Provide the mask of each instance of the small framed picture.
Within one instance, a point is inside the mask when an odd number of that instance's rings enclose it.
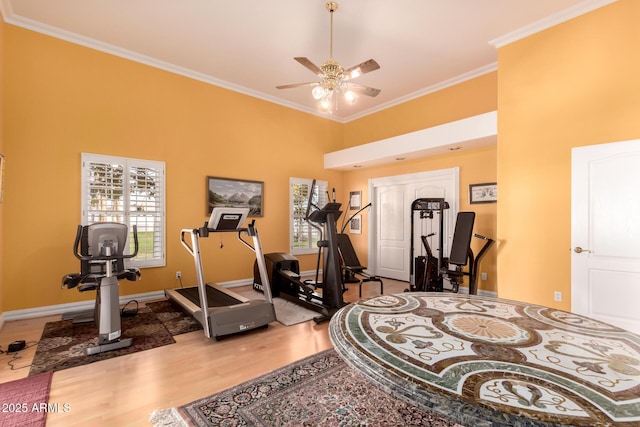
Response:
[[[492,203],[497,203],[497,183],[493,182],[494,183],[487,183],[473,184],[469,185],[469,204]]]
[[[349,232],[352,234],[361,234],[361,215],[355,215],[351,220],[349,223]]]
[[[351,193],[350,191],[349,205],[349,209],[352,210],[357,210],[361,208],[361,191],[352,191]]]

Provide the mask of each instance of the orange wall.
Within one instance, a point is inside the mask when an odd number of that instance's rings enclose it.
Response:
[[[638,138],[640,131],[640,60],[638,55],[640,3],[634,0],[619,1],[498,49],[498,73],[492,73],[342,125],[5,24],[2,45],[4,120],[2,149],[8,160],[2,219],[2,308],[6,311],[94,298],[58,288],[61,275],[79,269],[71,251],[76,226],[80,220],[79,191],[80,152],[87,152],[161,160],[167,162],[167,268],[144,269],[143,282],[123,285],[122,294],[153,291],[175,286],[174,271],[183,270],[186,285],[194,282],[193,262],[177,241],[180,228],[199,226],[204,220],[204,178],[209,175],[265,181],[265,216],[257,223],[266,253],[288,249],[288,180],[290,176],[325,179],[338,190],[338,199],[344,200],[349,191],[362,190],[365,203],[368,178],[461,166],[461,209],[465,211],[467,184],[498,180],[499,203],[474,207],[478,214],[477,232],[498,238],[499,244],[485,259],[482,270],[488,272],[489,281],[480,284],[483,289],[498,289],[499,296],[568,309],[570,305],[570,147]],[[322,154],[422,129],[498,109],[498,146],[386,166],[343,173],[322,170]],[[217,249],[217,238],[205,263],[205,272],[210,280],[225,281],[251,277],[252,254],[231,242],[236,237],[224,235],[225,249]],[[353,239],[361,258],[366,260],[366,233]],[[314,268],[314,255],[301,258],[303,270]],[[563,291],[565,302],[553,303],[552,291]],[[291,160],[292,153],[304,153],[299,160]],[[488,264],[496,262],[495,275]]]
[[[4,94],[3,90],[4,74],[4,23],[4,18],[0,12],[0,153],[4,153],[4,128],[3,124],[4,114]],[[4,205],[0,203],[0,329],[2,326],[3,301],[4,265],[3,245],[4,237],[4,222],[3,218],[4,212]],[[0,187],[0,191],[2,191],[2,187]]]
[[[344,127],[344,148],[350,147],[408,133],[446,123],[466,118],[483,113],[497,110],[497,75],[495,71],[438,91],[348,123]]]
[[[4,122],[5,154],[9,160],[5,185],[3,259],[3,310],[7,311],[93,299],[95,295],[60,289],[60,279],[64,274],[78,271],[79,263],[72,253],[76,227],[80,221],[80,153],[84,152],[165,161],[167,174],[167,267],[144,269],[142,282],[122,282],[121,291],[123,295],[160,290],[176,286],[175,271],[182,270],[185,286],[195,283],[194,261],[179,243],[179,229],[200,227],[205,219],[205,179],[207,175],[265,181],[265,216],[256,222],[265,252],[288,251],[289,198],[288,192],[289,176],[324,179],[339,190],[342,186],[342,173],[323,170],[323,154],[341,148],[341,124],[280,106],[13,26],[4,24]],[[236,234],[225,234],[201,242],[207,280],[223,282],[253,277],[252,253],[236,242]],[[302,270],[315,268],[315,255],[301,257]],[[225,249],[218,248],[221,239]]]
[[[498,229],[499,247],[498,268],[499,296],[570,310],[571,181],[571,148],[581,146],[640,138],[640,57],[639,53],[640,43],[640,2],[636,0],[621,0],[609,5],[499,49],[498,88],[498,176],[500,199],[498,206]],[[562,303],[553,302],[553,290],[562,291],[565,297]]]
[[[422,97],[390,109],[382,111],[346,124],[344,134],[344,146],[348,147],[367,143],[496,110],[497,106],[497,73],[493,72]],[[410,161],[404,161],[379,167],[356,169],[345,173],[343,193],[348,195],[350,191],[362,191],[363,205],[369,202],[368,179],[456,167],[460,167],[460,211],[476,211],[475,232],[495,239],[497,234],[496,225],[497,204],[468,205],[468,184],[496,181],[497,173],[496,161],[497,157],[496,147],[495,146]],[[491,249],[483,260],[481,266],[482,271],[487,272],[487,282],[478,281],[479,289],[495,291],[497,282],[496,259],[496,249]],[[365,211],[362,215],[362,235],[350,235],[361,262],[366,263],[368,254],[368,215]],[[477,254],[482,245],[479,241],[474,243],[473,250]]]

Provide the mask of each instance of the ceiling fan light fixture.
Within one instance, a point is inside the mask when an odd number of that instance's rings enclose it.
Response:
[[[349,90],[344,93],[344,97],[346,101],[350,104],[356,103],[355,102],[358,96],[352,91]]]
[[[321,108],[327,112],[331,112],[339,107],[333,103],[338,102],[340,98],[337,94],[342,94],[347,104],[354,104],[358,98],[358,94],[374,97],[379,94],[381,90],[350,82],[354,78],[381,68],[373,58],[345,70],[333,57],[333,14],[338,8],[338,2],[330,1],[324,5],[330,14],[330,42],[329,59],[319,67],[305,57],[293,57],[296,61],[314,73],[322,81],[316,82],[303,83],[275,86],[279,89],[285,89],[312,86],[311,94],[314,99],[320,101]]]
[[[331,106],[331,100],[330,96],[325,96],[327,97],[323,98],[320,104],[322,109],[327,111],[330,110]]]
[[[322,86],[318,85],[319,86],[315,86],[312,90],[312,95],[314,99],[319,100],[323,98],[326,94],[326,91]]]

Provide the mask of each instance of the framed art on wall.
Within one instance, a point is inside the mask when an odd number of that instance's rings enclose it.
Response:
[[[250,208],[249,216],[256,217],[262,217],[264,213],[263,197],[264,193],[264,183],[260,181],[243,180],[208,176],[206,182],[206,187],[207,193],[206,197],[207,215],[209,215],[214,207],[246,207]]]
[[[497,183],[493,182],[494,183],[487,183],[473,184],[469,185],[469,204],[492,203],[497,203]]]
[[[361,234],[361,215],[355,215],[349,223],[349,233],[354,234]]]
[[[352,191],[351,193],[350,191],[349,205],[349,209],[352,210],[356,210],[361,208],[361,191]]]

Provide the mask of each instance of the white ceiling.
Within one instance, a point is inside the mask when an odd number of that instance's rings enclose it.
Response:
[[[326,0],[108,0],[1,0],[0,6],[6,22],[124,57],[314,114],[322,114],[307,88],[277,90],[276,85],[317,81],[313,73],[295,61],[292,57],[303,56],[320,65],[329,58],[330,16],[325,7]],[[374,98],[361,96],[355,105],[341,105],[331,116],[334,120],[346,122],[465,79],[495,70],[497,58],[496,47],[607,4],[615,0],[398,0],[341,0],[334,16],[334,59],[347,68],[373,57],[380,65],[380,69],[357,78],[355,82],[381,89],[381,94]]]

